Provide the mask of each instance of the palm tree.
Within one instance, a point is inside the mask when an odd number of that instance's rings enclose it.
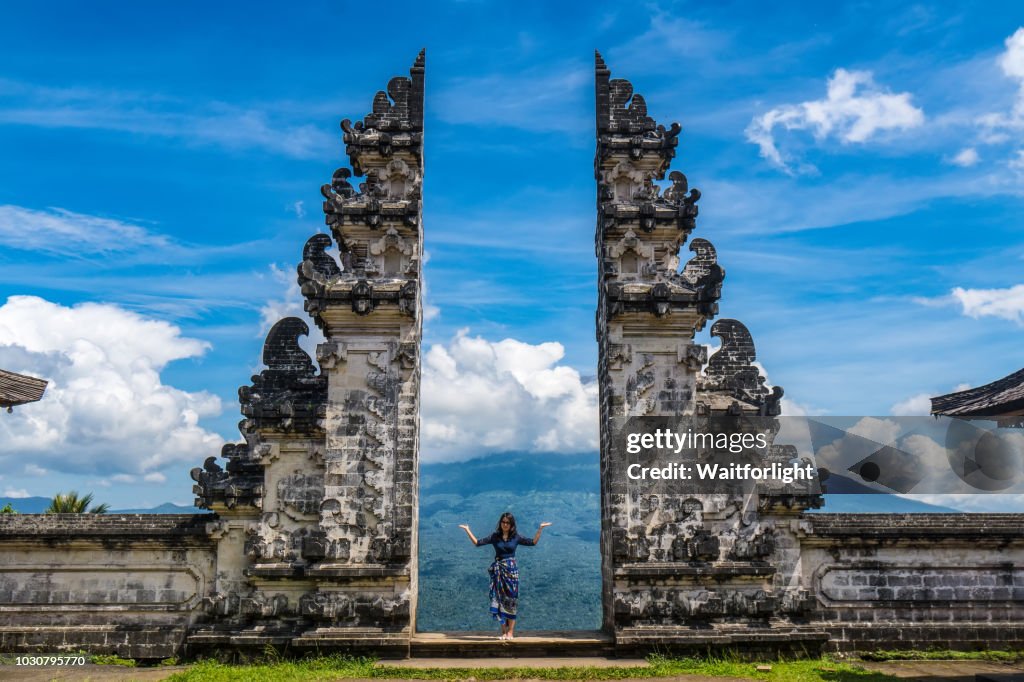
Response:
[[[106,513],[109,509],[109,505],[105,503],[96,505],[89,509],[89,506],[93,499],[93,494],[90,493],[80,497],[76,491],[71,491],[67,493],[59,493],[52,498],[50,505],[44,512],[48,514],[63,513],[95,513],[99,514]]]

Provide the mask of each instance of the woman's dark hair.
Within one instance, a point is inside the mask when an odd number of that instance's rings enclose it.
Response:
[[[509,511],[502,514],[497,523],[495,532],[500,538],[504,535],[502,530],[501,523],[504,519],[510,521],[510,527],[508,533],[508,535],[511,539],[517,535],[517,529],[515,517]]]

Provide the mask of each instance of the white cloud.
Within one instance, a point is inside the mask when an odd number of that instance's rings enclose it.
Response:
[[[284,288],[282,298],[269,299],[260,309],[261,322],[260,327],[260,334],[264,337],[276,323],[287,317],[296,317],[304,321],[310,329],[308,336],[300,337],[299,344],[316,364],[316,346],[326,340],[322,332],[309,315],[304,310],[304,298],[301,293],[294,271],[284,270],[273,264],[270,267],[272,277]]]
[[[297,218],[301,219],[306,216],[306,212],[304,206],[304,201],[300,200],[296,201],[288,207],[288,210],[294,213]]]
[[[114,474],[138,474],[156,470],[173,463],[194,462],[216,452],[224,440],[198,425],[201,418],[220,414],[220,399],[205,392],[190,393],[162,383],[160,373],[171,361],[202,356],[209,344],[182,336],[178,328],[166,322],[148,318],[110,304],[84,303],[69,308],[36,297],[15,296],[0,307],[0,367],[47,379],[50,383],[41,401],[23,406],[0,422],[0,466],[6,466],[29,455],[38,466],[56,472]]]
[[[598,449],[597,382],[585,383],[575,369],[558,364],[565,354],[561,344],[551,342],[534,345],[511,339],[495,342],[469,336],[464,329],[447,345],[434,345],[426,352],[423,362],[423,448],[425,461],[459,460],[494,451],[573,452]]]
[[[35,464],[25,464],[23,471],[25,475],[36,476],[43,476],[47,474],[48,470],[39,466]]]
[[[1024,150],[1018,150],[1014,153],[1017,154],[1007,162],[1007,166],[1019,176],[1024,176]]]
[[[1017,91],[1014,103],[1009,112],[993,112],[978,117],[977,121],[982,126],[982,140],[989,143],[1001,143],[1011,138],[1007,133],[1024,128],[1024,27],[1021,27],[1004,40],[1006,48],[997,61],[1000,68],[1007,78],[1016,81]]]
[[[944,391],[937,393],[928,393],[922,392],[894,404],[890,409],[890,414],[894,416],[928,416],[931,412],[931,398],[945,393],[948,391]],[[955,386],[950,392],[958,392],[971,388],[970,384],[962,383]]]
[[[6,487],[3,492],[3,497],[20,499],[30,497],[30,493],[24,488],[16,489],[10,487]]]
[[[893,94],[882,90],[874,82],[871,71],[849,71],[840,67],[828,81],[826,98],[777,107],[753,119],[746,130],[747,139],[759,146],[761,156],[780,168],[792,174],[794,170],[776,144],[774,130],[780,126],[787,130],[811,130],[818,143],[835,136],[843,144],[866,142],[879,131],[900,129],[904,130],[923,125],[924,112],[912,104],[910,93]]]
[[[953,289],[950,296],[961,305],[963,314],[976,319],[987,316],[1002,318],[1020,323],[1024,321],[1024,285],[1017,285],[1002,289],[967,289],[959,287]]]
[[[1005,39],[1006,51],[1000,56],[999,63],[1003,71],[1008,77],[1016,79],[1020,81],[1024,85],[1024,27],[1021,27],[1012,35]]]
[[[166,476],[159,472],[152,472],[143,476],[143,480],[147,482],[156,483],[162,483],[166,482]]]
[[[949,160],[954,165],[967,168],[975,165],[980,161],[980,157],[976,149],[972,147],[969,147],[962,150]]]
[[[19,249],[67,255],[70,248],[74,253],[95,254],[111,254],[129,251],[144,247],[159,249],[166,247],[169,243],[165,237],[154,234],[141,227],[118,220],[76,213],[60,208],[49,208],[45,210],[35,210],[12,205],[0,205],[0,244]]]
[[[930,414],[931,406],[931,400],[932,395],[927,393],[920,393],[893,405],[890,410],[890,414],[897,416],[925,416]]]
[[[896,422],[886,419],[880,419],[873,417],[864,417],[846,431],[849,433],[882,444],[892,444],[901,431],[900,425]]]

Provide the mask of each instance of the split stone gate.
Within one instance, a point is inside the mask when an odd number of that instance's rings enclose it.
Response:
[[[308,239],[297,271],[306,309],[327,338],[316,350],[319,370],[297,341],[310,330],[297,317],[278,321],[266,339],[263,371],[239,391],[244,442],[230,445],[192,472],[199,504],[215,515],[3,515],[0,522],[0,650],[21,652],[87,649],[149,659],[209,649],[261,651],[267,644],[296,651],[365,650],[403,656],[415,648],[420,350],[422,323],[424,56],[421,52],[407,77],[392,78],[361,122],[341,122],[350,163],[321,188],[329,232]],[[737,320],[718,319],[710,329],[723,343],[711,358],[693,336],[716,316],[725,273],[708,239],[688,240],[692,257],[681,264],[680,252],[696,226],[698,193],[679,170],[670,171],[681,127],[658,125],[628,81],[614,78],[598,54],[595,65],[598,295],[603,643],[617,653],[657,649],[846,650],[881,648],[1021,648],[1024,644],[1024,515],[807,515],[804,510],[822,505],[815,483],[744,494],[630,484],[624,468],[632,461],[620,436],[638,420],[729,419],[772,427],[783,392],[768,388],[756,366],[752,336]],[[762,463],[789,462],[794,452],[778,445],[762,452]]]

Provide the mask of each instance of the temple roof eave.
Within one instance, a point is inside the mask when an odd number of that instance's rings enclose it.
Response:
[[[45,380],[0,369],[0,408],[9,408],[34,402],[41,399],[49,383]]]
[[[931,398],[931,414],[938,416],[1003,416],[1024,415],[1024,368],[1007,376],[982,386]]]

